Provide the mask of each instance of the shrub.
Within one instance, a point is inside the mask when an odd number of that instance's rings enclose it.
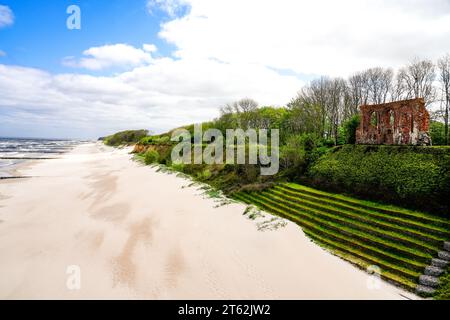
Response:
[[[139,143],[143,145],[165,145],[170,144],[170,137],[166,135],[161,135],[163,136],[147,136],[140,139]]]
[[[144,160],[147,165],[151,164],[156,163],[159,161],[160,156],[158,152],[154,150],[148,150],[145,154]]]
[[[205,169],[202,173],[202,180],[208,180],[211,176],[212,175],[210,170],[209,169]]]
[[[309,170],[308,175],[314,184],[330,187],[345,192],[354,193],[379,200],[385,200],[402,204],[402,205],[440,212],[445,212],[449,206],[448,195],[450,191],[450,148],[378,146],[355,146],[347,145],[336,149],[320,158]]]
[[[176,171],[180,172],[184,172],[185,168],[185,165],[182,163],[179,164],[173,163],[171,164],[171,168],[175,170]]]
[[[446,144],[445,133],[445,126],[442,122],[432,121],[430,124],[430,134],[432,141],[433,145],[444,145]]]
[[[356,115],[351,118],[343,123],[342,125],[342,129],[341,134],[342,132],[344,142],[347,144],[355,144],[356,142],[356,131],[360,123],[360,115]]]
[[[125,144],[131,144],[138,143],[143,137],[147,136],[148,132],[148,130],[129,130],[125,131],[119,132],[107,137],[103,138],[103,140],[106,145],[113,146],[117,146]]]

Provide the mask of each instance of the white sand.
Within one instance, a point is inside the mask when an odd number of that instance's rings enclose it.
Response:
[[[182,188],[190,183],[173,175],[168,175],[130,161],[131,156],[124,150],[117,150],[97,144],[80,145],[60,159],[41,161],[24,168],[21,173],[35,178],[22,180],[0,182],[0,299],[49,299],[110,298],[179,299],[398,299],[415,296],[383,282],[381,288],[372,290],[367,287],[368,275],[342,260],[328,253],[310,241],[297,225],[289,222],[286,227],[275,231],[258,231],[255,222],[243,216],[244,205],[234,204],[218,208],[213,200],[204,198],[196,187]],[[81,271],[81,290],[67,289],[67,266],[78,265]]]

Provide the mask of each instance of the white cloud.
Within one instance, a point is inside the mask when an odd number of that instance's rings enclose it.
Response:
[[[161,132],[181,125],[209,120],[217,116],[219,107],[229,102],[247,96],[251,96],[263,104],[285,104],[302,84],[299,80],[291,76],[281,76],[276,72],[262,66],[247,64],[228,65],[212,60],[177,60],[169,58],[155,59],[151,64],[135,68],[130,71],[107,77],[75,74],[51,74],[41,70],[0,64],[0,135],[5,134],[1,129],[8,128],[8,121],[14,121],[16,125],[28,128],[52,128],[57,132],[68,132],[69,129],[77,132],[76,137],[94,137],[129,128],[147,128],[157,132]]]
[[[155,45],[151,44],[144,44],[143,46],[143,50],[147,52],[151,52],[149,53],[155,52],[157,51],[157,47]]]
[[[178,48],[177,54],[178,58],[213,58],[230,63],[256,63],[279,69],[292,70],[299,73],[337,75],[347,75],[357,70],[379,65],[395,67],[405,63],[416,55],[434,58],[450,50],[450,8],[448,0],[348,0],[344,1],[326,0],[305,1],[297,0],[280,0],[274,1],[242,0],[189,0],[191,10],[186,16],[172,20],[164,24],[160,35]]]
[[[14,22],[14,15],[12,11],[9,7],[4,5],[0,5],[0,28],[6,27],[12,25]]]
[[[148,44],[139,49],[125,44],[108,45],[87,49],[81,58],[69,57],[64,60],[66,65],[93,70],[102,70],[108,68],[122,68],[121,72],[109,77],[74,74],[51,74],[42,70],[0,65],[0,136],[8,128],[20,125],[25,128],[54,128],[55,132],[67,132],[70,128],[82,135],[91,137],[129,128],[147,128],[157,131],[164,131],[180,125],[208,120],[218,115],[218,108],[224,104],[243,97],[251,97],[263,105],[282,105],[287,103],[303,85],[301,75],[317,75],[346,76],[355,71],[375,66],[400,67],[416,56],[434,59],[450,51],[450,6],[447,0],[359,0],[272,1],[240,0],[193,0],[173,1],[153,0],[149,8],[164,10],[172,19],[162,24],[160,36],[177,47],[174,57],[153,58],[156,46]],[[179,16],[181,6],[191,8],[184,16]]]
[[[150,13],[153,14],[154,10],[157,9],[161,10],[167,14],[171,17],[174,17],[181,13],[188,5],[188,1],[186,0],[147,0],[147,8]]]
[[[63,64],[70,67],[74,67],[83,68],[91,70],[101,70],[114,67],[123,68],[135,67],[150,63],[152,60],[151,53],[157,50],[156,46],[149,44],[145,44],[142,49],[135,48],[132,46],[125,44],[116,44],[112,45],[106,45],[98,47],[93,47],[88,49],[83,52],[84,57],[80,59],[76,59],[75,57],[67,57],[63,59]]]

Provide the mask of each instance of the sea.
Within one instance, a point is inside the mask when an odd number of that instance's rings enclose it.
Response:
[[[14,178],[14,169],[20,164],[30,160],[54,158],[64,153],[69,151],[81,142],[76,140],[39,139],[33,138],[0,138],[0,179],[10,178]]]

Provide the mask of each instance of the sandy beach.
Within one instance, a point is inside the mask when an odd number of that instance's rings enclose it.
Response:
[[[371,280],[366,273],[327,252],[311,242],[297,225],[289,222],[285,227],[275,230],[259,231],[255,221],[243,216],[246,205],[234,204],[218,207],[214,199],[207,199],[199,189],[183,178],[162,173],[133,161],[127,149],[113,149],[97,143],[81,145],[58,159],[38,161],[19,169],[19,173],[33,178],[0,181],[0,299],[242,299],[402,299],[416,297],[385,282],[375,289],[370,286]],[[70,266],[79,266],[81,287],[74,290],[68,286]]]

